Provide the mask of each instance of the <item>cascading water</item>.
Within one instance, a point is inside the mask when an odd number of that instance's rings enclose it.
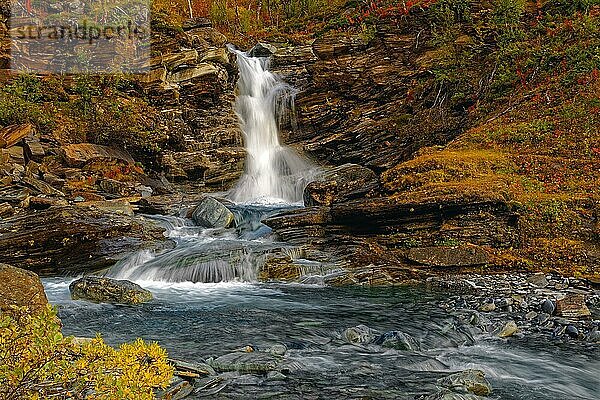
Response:
[[[304,188],[315,172],[314,167],[307,161],[303,159],[290,148],[281,145],[279,139],[279,125],[294,108],[294,89],[268,70],[269,59],[265,58],[255,58],[230,47],[230,50],[236,54],[239,71],[239,77],[235,107],[246,142],[247,156],[245,173],[229,195],[230,199],[237,202],[277,201],[291,203],[301,202]]]
[[[167,236],[176,243],[173,249],[156,253],[141,251],[121,261],[109,270],[107,275],[115,278],[140,281],[183,282],[199,282],[256,281],[260,267],[271,252],[291,251],[287,245],[271,241],[271,230],[259,221],[269,216],[301,204],[304,187],[316,172],[316,168],[279,142],[279,124],[293,108],[294,90],[268,70],[268,60],[264,58],[254,58],[231,48],[237,55],[240,74],[235,107],[246,140],[247,156],[245,173],[229,195],[230,199],[239,204],[227,205],[235,213],[235,228],[225,229],[207,229],[197,226],[190,220],[173,216],[152,218],[166,229]]]

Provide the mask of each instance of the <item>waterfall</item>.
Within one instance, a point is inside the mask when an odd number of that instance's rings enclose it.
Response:
[[[247,156],[244,174],[229,194],[230,199],[236,202],[275,202],[297,203],[302,201],[303,190],[315,173],[314,167],[307,161],[302,158],[292,149],[280,144],[279,135],[279,125],[289,114],[293,114],[295,90],[268,69],[269,59],[251,57],[243,52],[230,48],[237,56],[239,75],[235,108],[244,136],[247,152]]]

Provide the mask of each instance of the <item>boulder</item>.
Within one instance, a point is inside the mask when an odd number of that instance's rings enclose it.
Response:
[[[437,383],[441,386],[453,390],[459,389],[464,389],[465,392],[469,392],[479,396],[486,396],[490,394],[492,390],[490,383],[485,378],[485,373],[479,370],[470,369],[463,371],[449,375],[449,376],[438,379]]]
[[[28,307],[31,312],[38,312],[45,308],[48,302],[43,286],[39,278],[35,273],[5,264],[0,264],[0,312],[10,312],[11,306]]]
[[[167,78],[168,82],[173,83],[179,83],[206,76],[211,75],[216,75],[219,73],[219,69],[213,65],[208,63],[202,63],[189,68],[185,68],[173,73]]]
[[[570,294],[560,299],[557,299],[556,304],[556,311],[557,315],[567,318],[589,318],[591,315],[591,313],[585,302],[585,296],[580,294]]]
[[[139,304],[151,301],[153,297],[151,292],[132,282],[125,280],[117,280],[109,278],[88,276],[77,280],[71,283],[69,287],[72,299],[77,300],[87,300],[100,303],[135,304]]]
[[[277,49],[276,47],[270,44],[262,42],[261,42],[257,44],[247,53],[252,57],[269,57],[275,53],[276,53]]]
[[[70,167],[82,167],[90,161],[101,161],[103,160],[118,161],[124,162],[128,164],[134,164],[134,160],[126,151],[105,146],[88,143],[81,143],[62,146],[58,151]]]
[[[379,189],[379,184],[377,176],[372,170],[355,164],[345,164],[327,171],[320,174],[316,180],[308,184],[304,192],[304,201],[306,206],[322,205],[327,206],[335,203],[339,203],[364,196]]]
[[[229,228],[234,222],[234,214],[220,202],[214,198],[208,196],[201,200],[192,213],[192,218],[197,225],[207,228]]]

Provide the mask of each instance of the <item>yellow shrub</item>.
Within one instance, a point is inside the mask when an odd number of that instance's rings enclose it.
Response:
[[[70,337],[64,337],[60,330],[60,324],[56,316],[56,310],[49,306],[39,315],[30,315],[26,309],[16,309],[10,314],[0,314],[0,398],[4,400],[52,398],[59,399],[122,400],[154,400],[154,388],[166,388],[173,375],[173,368],[168,364],[165,350],[155,343],[146,343],[140,339],[130,344],[122,344],[118,350],[108,346],[100,337],[81,343]]]

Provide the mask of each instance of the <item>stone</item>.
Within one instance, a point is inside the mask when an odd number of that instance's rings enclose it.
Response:
[[[538,316],[538,313],[534,311],[531,311],[524,315],[527,320],[532,320]]]
[[[168,70],[172,70],[182,65],[191,65],[195,64],[198,58],[198,53],[196,49],[190,49],[188,50],[182,50],[176,53],[171,53],[162,55],[161,60],[162,63]]]
[[[24,141],[24,155],[27,162],[31,161],[38,162],[38,163],[42,162],[46,154],[44,148],[41,144],[37,139],[33,139],[25,138]]]
[[[287,348],[285,345],[281,344],[275,344],[277,345],[273,345],[268,351],[270,353],[276,356],[284,356],[287,352]]]
[[[416,339],[409,335],[403,332],[397,331],[389,331],[375,338],[372,343],[383,347],[397,349],[395,350],[410,351],[418,351],[422,348],[419,343]]]
[[[186,81],[190,81],[194,79],[201,78],[208,76],[215,76],[219,73],[219,69],[213,65],[208,63],[201,63],[188,68],[184,68],[175,72],[171,74],[166,78],[169,83],[181,83]]]
[[[479,307],[479,310],[483,312],[490,312],[495,310],[496,308],[496,306],[494,302],[493,301],[491,302],[487,302],[483,304]]]
[[[487,252],[478,246],[458,246],[454,247],[436,247],[412,248],[408,251],[407,258],[411,261],[425,265],[437,267],[459,267],[484,265],[489,262],[489,256]]]
[[[567,318],[589,318],[591,315],[591,313],[587,306],[585,302],[585,296],[581,294],[569,294],[562,298],[556,300],[556,311],[557,315]]]
[[[0,311],[10,313],[13,306],[20,307],[28,307],[30,312],[36,313],[41,311],[47,306],[48,302],[42,283],[37,274],[23,269],[13,267],[9,265],[0,263]]]
[[[321,205],[325,206],[361,197],[379,189],[379,182],[376,174],[371,170],[365,167],[354,164],[344,164],[319,174],[317,178],[308,184],[304,191],[304,202],[306,206],[310,206]]]
[[[200,226],[207,228],[229,228],[234,222],[235,217],[233,213],[219,201],[212,197],[207,196],[201,200],[192,213],[192,220]]]
[[[280,360],[279,358],[268,353],[260,352],[236,352],[232,353],[226,354],[213,360],[208,360],[208,362],[216,371],[220,372],[237,371],[241,373],[260,374],[264,374],[276,370]]]
[[[498,335],[498,337],[502,338],[506,338],[511,336],[515,334],[518,330],[518,327],[515,321],[508,321],[504,326],[501,331]]]
[[[569,337],[574,338],[578,338],[579,336],[579,330],[573,325],[568,325],[566,328],[565,332]]]
[[[437,383],[441,386],[453,390],[457,388],[463,388],[467,391],[479,396],[487,396],[492,392],[492,387],[485,377],[485,373],[483,371],[472,369],[467,370],[452,374],[446,377],[438,379]]]
[[[179,360],[172,359],[168,359],[168,361],[175,369],[175,375],[184,378],[192,379],[196,379],[204,376],[215,375],[216,373],[213,368],[209,365],[204,363],[191,363]]]
[[[33,135],[35,131],[33,124],[20,124],[18,125],[10,125],[0,129],[0,149],[9,148],[13,146],[19,142],[26,137]]]
[[[545,313],[551,315],[553,315],[555,311],[556,307],[553,301],[549,299],[545,299],[542,303],[541,306],[541,310]]]
[[[536,287],[543,288],[548,287],[549,283],[544,273],[538,273],[533,275],[527,279],[527,282],[535,286]]]
[[[342,338],[349,343],[358,344],[366,344],[371,343],[378,337],[378,333],[374,330],[365,325],[362,324],[355,327],[347,328],[342,334]]]
[[[222,48],[215,48],[207,49],[202,56],[200,62],[214,62],[222,64],[230,64],[229,53],[226,48],[220,47]]]
[[[132,282],[125,280],[118,280],[102,277],[87,276],[70,283],[69,289],[73,300],[86,300],[94,302],[104,303],[128,304],[132,305],[144,303],[152,300],[153,297],[151,292]]]
[[[275,53],[276,53],[277,49],[276,47],[270,44],[262,42],[260,42],[254,46],[249,52],[250,57],[269,57]]]
[[[123,150],[95,144],[87,143],[81,143],[62,146],[60,147],[59,152],[69,167],[82,167],[90,161],[118,161],[130,164],[134,164],[134,160],[127,152]]]
[[[7,202],[3,202],[1,203],[0,204],[0,218],[3,218],[12,216],[15,212],[15,211],[11,204]]]

